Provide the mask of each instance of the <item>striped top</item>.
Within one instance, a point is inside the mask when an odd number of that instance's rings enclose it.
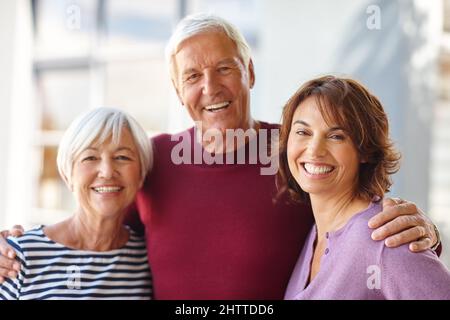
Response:
[[[16,279],[7,279],[0,287],[0,300],[71,299],[150,299],[152,295],[152,281],[147,260],[145,238],[137,236],[131,229],[129,240],[123,248],[102,252],[75,250],[53,241],[46,236],[43,231],[44,226],[40,226],[27,232],[19,238],[9,237],[8,241],[14,248],[17,254],[17,258],[21,264],[21,269]]]

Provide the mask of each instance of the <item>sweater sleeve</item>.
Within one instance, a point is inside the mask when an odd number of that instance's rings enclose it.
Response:
[[[26,263],[24,255],[21,247],[19,243],[17,238],[9,237],[7,240],[9,244],[13,247],[16,253],[16,260],[20,263],[21,267],[18,276],[14,279],[6,278],[3,284],[0,285],[0,300],[18,300],[20,297],[20,290],[22,286],[26,267]]]
[[[387,299],[404,299],[425,300],[429,299],[450,300],[450,273],[446,266],[440,261],[435,252],[428,250],[418,253],[414,253],[409,250],[407,245],[396,248],[390,248],[384,247],[381,254],[381,287],[383,296]]]

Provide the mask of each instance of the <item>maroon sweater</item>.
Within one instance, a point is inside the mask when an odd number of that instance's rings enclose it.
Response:
[[[283,200],[273,204],[272,200],[276,192],[275,175],[260,175],[261,164],[240,164],[174,164],[171,158],[172,148],[180,142],[171,140],[171,135],[163,134],[154,138],[155,164],[137,198],[136,203],[140,218],[145,227],[149,262],[153,276],[155,299],[282,299],[292,272],[308,232],[312,225],[312,214],[309,206],[289,205]],[[193,142],[193,127],[179,135],[189,136]],[[267,129],[278,127],[263,123],[262,128]]]

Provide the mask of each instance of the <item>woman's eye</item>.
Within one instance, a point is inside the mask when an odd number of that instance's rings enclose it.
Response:
[[[131,160],[131,158],[127,156],[123,155],[120,155],[115,158],[118,160],[127,160],[125,161]]]
[[[95,161],[97,158],[94,156],[86,156],[88,157],[84,157],[82,160],[82,162],[87,161]]]
[[[333,134],[335,135],[331,135],[330,138],[336,140],[344,140],[345,137],[343,135],[337,134]]]
[[[305,130],[299,129],[301,130],[297,130],[296,133],[297,134],[302,136],[307,135],[307,132]]]

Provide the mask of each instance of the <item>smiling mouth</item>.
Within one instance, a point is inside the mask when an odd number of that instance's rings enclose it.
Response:
[[[227,102],[223,102],[211,105],[205,106],[204,109],[209,112],[217,112],[224,109],[228,108],[231,103],[230,101],[225,101]]]
[[[302,163],[302,165],[305,171],[310,174],[313,175],[324,175],[329,173],[333,171],[335,167],[327,165],[316,165],[309,163]]]
[[[112,187],[107,187],[104,186],[100,187],[94,187],[90,189],[94,190],[97,193],[102,194],[109,193],[113,193],[118,192],[124,189],[123,187],[114,186]]]

